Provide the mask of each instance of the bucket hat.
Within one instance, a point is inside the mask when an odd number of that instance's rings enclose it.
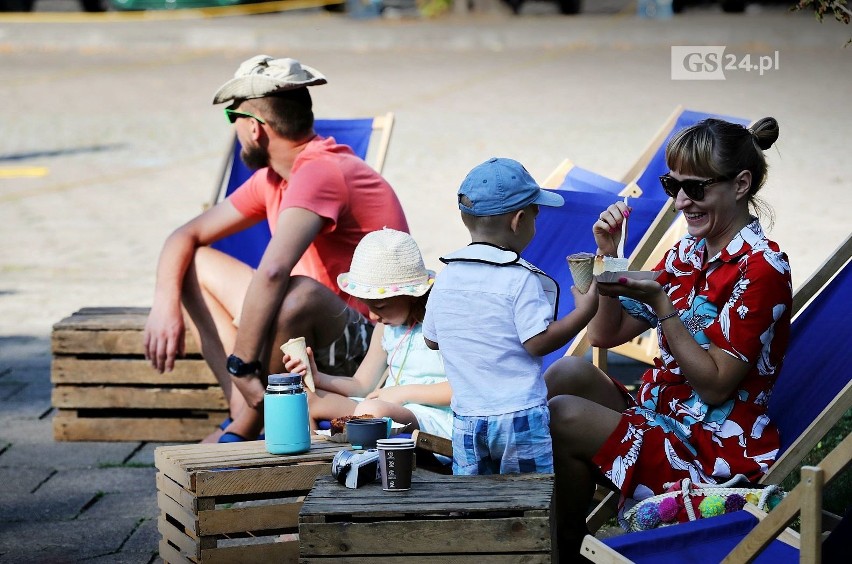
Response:
[[[249,99],[263,97],[281,91],[328,83],[325,76],[309,66],[303,65],[297,60],[290,58],[274,58],[267,55],[257,55],[243,62],[236,71],[233,78],[221,86],[214,95],[213,104],[218,104],[237,99]]]
[[[506,158],[492,158],[469,171],[458,190],[459,208],[464,213],[475,216],[490,216],[513,212],[522,209],[531,204],[558,207],[564,205],[564,199],[558,194],[541,188],[520,162]],[[469,201],[471,205],[465,205],[463,196]]]
[[[409,234],[388,228],[366,234],[354,251],[350,271],[339,275],[337,279],[338,286],[344,291],[357,298],[366,299],[381,299],[403,295],[422,296],[429,290],[434,281],[435,272],[425,268],[421,253],[415,241]]]

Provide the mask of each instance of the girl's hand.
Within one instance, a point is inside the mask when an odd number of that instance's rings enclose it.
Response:
[[[290,373],[298,373],[304,378],[307,372],[304,362],[300,359],[295,358],[286,353],[285,352],[282,359],[286,370]],[[306,347],[307,353],[313,376],[314,384],[315,388],[322,388],[323,375],[318,370],[314,359],[313,352],[311,347]]]
[[[631,208],[623,202],[619,201],[611,205],[600,214],[599,220],[594,223],[593,228],[593,233],[598,250],[600,254],[611,256],[615,256],[617,251],[621,236],[621,226],[624,220],[629,217]]]
[[[392,386],[385,388],[380,388],[373,391],[368,394],[365,399],[375,399],[391,403],[402,405],[407,401],[407,397],[405,386]]]

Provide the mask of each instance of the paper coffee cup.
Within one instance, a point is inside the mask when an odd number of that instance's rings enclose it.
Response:
[[[592,281],[595,254],[589,253],[576,253],[566,257],[567,262],[575,285],[581,293],[585,294],[588,291]]]
[[[383,490],[392,492],[397,491],[406,491],[410,489],[414,463],[414,453],[415,445],[413,439],[378,439],[376,447],[379,453],[379,466]]]
[[[281,345],[280,350],[294,358],[302,360],[306,367],[306,373],[303,379],[303,384],[312,392],[316,392],[312,372],[306,349],[306,343],[304,337],[298,337],[292,339]]]

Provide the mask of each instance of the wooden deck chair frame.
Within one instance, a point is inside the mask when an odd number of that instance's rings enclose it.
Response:
[[[381,174],[384,168],[396,117],[392,111],[372,117],[372,124],[373,133],[371,137],[365,161]],[[220,202],[224,199],[232,164],[232,157],[237,139],[234,135],[221,170],[220,181],[215,188],[209,203],[204,207],[207,208]]]
[[[802,480],[768,515],[747,503],[745,509],[757,517],[758,522],[723,560],[722,564],[739,564],[753,561],[773,540],[777,539],[799,549],[800,562],[816,564],[821,561],[821,553],[823,526],[822,497],[823,488],[852,464],[852,434],[849,434],[817,466],[803,466],[801,472]],[[592,535],[586,535],[581,546],[581,553],[591,561],[604,564],[633,562]],[[801,532],[797,533],[787,527],[797,515],[801,515]],[[707,519],[704,524],[711,526],[712,519]]]

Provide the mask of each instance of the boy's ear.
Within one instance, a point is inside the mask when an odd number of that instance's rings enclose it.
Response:
[[[510,225],[511,230],[515,233],[517,233],[520,225],[521,220],[525,214],[525,210],[521,209],[513,213],[511,220]]]

